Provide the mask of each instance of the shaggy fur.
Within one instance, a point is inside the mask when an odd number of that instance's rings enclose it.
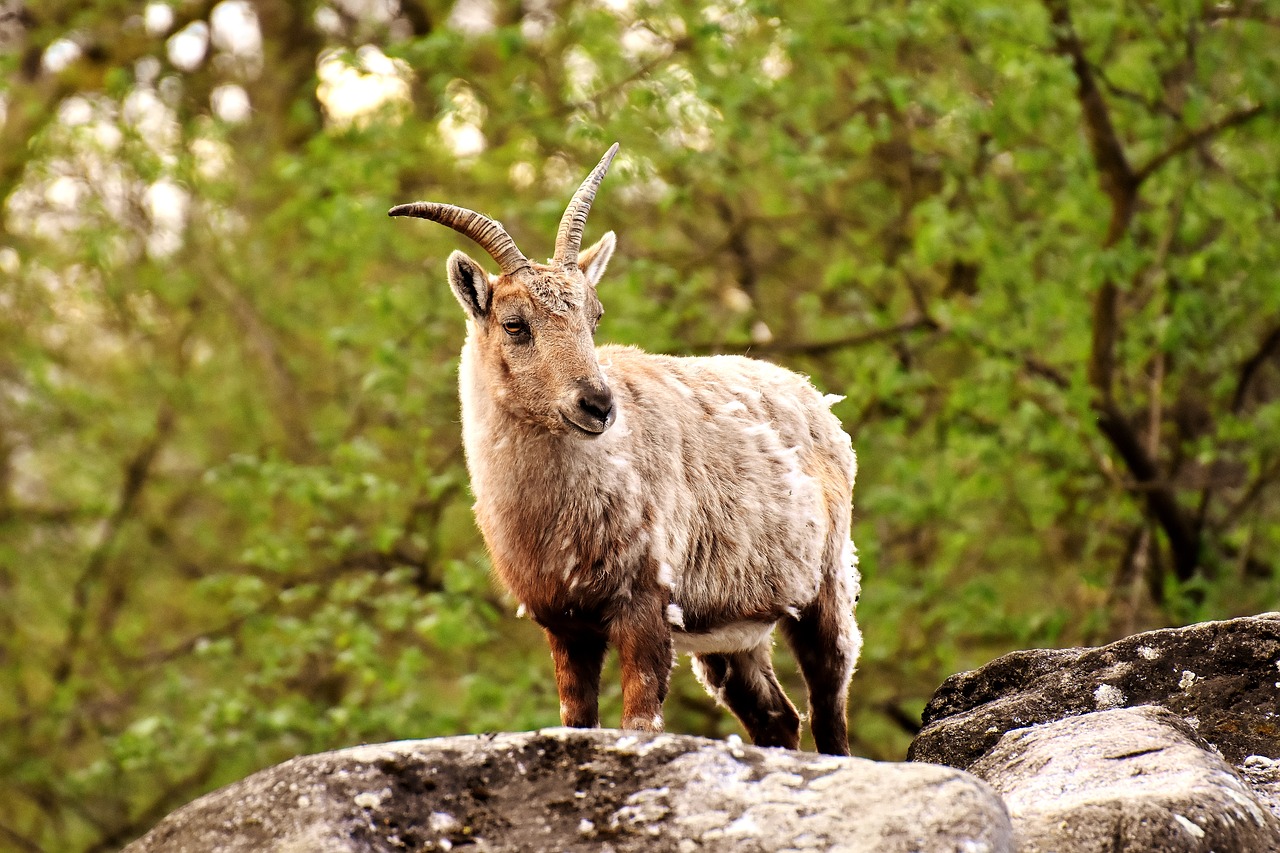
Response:
[[[623,727],[658,732],[675,650],[693,654],[695,672],[711,694],[735,713],[757,744],[798,747],[800,717],[777,683],[770,658],[772,627],[778,624],[794,651],[809,690],[810,720],[817,747],[822,752],[847,755],[846,708],[848,684],[862,644],[853,614],[860,586],[849,528],[856,460],[851,444],[825,399],[805,378],[769,363],[738,357],[679,358],[647,354],[631,347],[594,346],[593,335],[602,310],[595,290],[616,244],[612,232],[569,265],[533,265],[512,275],[490,276],[472,259],[455,252],[448,264],[451,287],[469,317],[460,375],[464,442],[478,520],[499,577],[527,613],[544,628],[551,648],[565,726],[597,726],[600,667],[608,645],[619,651],[623,684]]]
[[[815,734],[823,751],[844,754],[844,695],[861,639],[852,615],[859,588],[849,539],[850,497],[857,464],[849,440],[823,398],[804,378],[769,363],[736,357],[679,358],[650,355],[629,347],[591,347],[588,299],[567,294],[552,312],[517,281],[492,280],[492,309],[471,317],[460,376],[464,437],[477,515],[499,577],[531,616],[547,630],[556,661],[565,725],[596,725],[599,670],[607,642],[619,646],[624,678],[624,727],[658,731],[674,647],[698,655],[695,670],[713,695],[736,713],[757,743],[796,747],[800,720],[771,673],[769,628],[783,621],[788,639],[812,636],[813,649],[796,649],[810,687]],[[572,406],[581,376],[610,388],[616,415],[612,426],[590,438],[555,417],[553,401]],[[532,324],[534,343],[513,343],[497,318],[512,315]],[[519,351],[541,345],[549,350],[541,360]]]

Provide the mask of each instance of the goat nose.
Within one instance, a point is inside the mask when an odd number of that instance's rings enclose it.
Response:
[[[614,406],[612,394],[609,388],[604,384],[596,385],[585,381],[580,383],[581,387],[578,403],[579,408],[587,415],[603,424],[608,425],[612,419]]]

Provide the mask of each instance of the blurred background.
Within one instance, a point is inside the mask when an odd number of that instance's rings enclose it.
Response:
[[[113,850],[195,795],[295,755],[365,742],[556,725],[558,701],[542,634],[496,589],[473,521],[459,433],[455,372],[465,324],[443,274],[450,250],[484,253],[447,229],[385,217],[394,202],[451,201],[498,217],[531,257],[549,256],[558,219],[573,189],[613,140],[623,148],[596,201],[585,242],[616,229],[621,247],[600,290],[608,311],[597,337],[670,353],[746,352],[804,372],[829,393],[860,455],[853,535],[862,555],[865,649],[852,692],[853,749],[866,757],[901,760],[927,698],[944,677],[1016,648],[1095,644],[1143,629],[1276,609],[1280,592],[1280,6],[1252,0],[649,1],[645,0],[170,0],[0,0],[0,803],[0,850]],[[667,706],[669,730],[720,736],[739,730],[680,665]],[[604,719],[617,725],[617,670],[606,674]],[[782,677],[799,704],[804,688],[780,647]]]

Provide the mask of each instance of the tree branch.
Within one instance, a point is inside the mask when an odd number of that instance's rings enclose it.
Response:
[[[1133,211],[1138,185],[1112,121],[1105,99],[1098,86],[1073,24],[1067,0],[1044,0],[1053,25],[1054,50],[1069,61],[1077,83],[1076,96],[1082,110],[1085,134],[1098,171],[1101,187],[1112,203],[1112,215],[1104,246],[1110,247],[1126,232]]]
[[[1059,389],[1066,390],[1071,387],[1071,379],[1056,367],[1031,355],[1027,355],[999,345],[984,337],[969,331],[961,336],[948,328],[946,332],[955,336],[986,353],[1020,365],[1029,374],[1044,379]]]
[[[1257,351],[1241,365],[1239,377],[1233,398],[1231,408],[1232,413],[1239,413],[1242,409],[1254,377],[1259,369],[1270,359],[1280,352],[1280,325],[1272,328],[1259,346]]]
[[[1215,122],[1185,135],[1148,161],[1133,173],[1134,184],[1139,185],[1172,159],[1189,150],[1198,147],[1224,131],[1247,123],[1267,113],[1266,109],[1261,105],[1229,114]]]
[[[1106,102],[1099,88],[1074,27],[1067,0],[1044,0],[1053,24],[1054,50],[1069,61],[1077,83],[1076,96],[1081,108],[1085,133],[1099,176],[1099,182],[1111,205],[1111,215],[1103,246],[1109,248],[1115,245],[1127,231],[1137,199],[1138,185],[1113,124]],[[1102,283],[1093,301],[1091,347],[1088,369],[1089,381],[1105,402],[1111,401],[1114,369],[1114,352],[1117,335],[1118,287],[1109,277]]]
[[[139,58],[158,52],[163,56],[165,39],[127,31],[125,16],[107,16],[99,29],[79,34],[76,39],[83,49],[80,58],[57,74],[43,72],[41,59],[50,43],[74,30],[83,16],[75,4],[47,4],[55,8],[64,5],[70,13],[57,20],[34,20],[26,8],[21,13],[17,50],[23,54],[19,70],[7,92],[7,115],[0,127],[0,212],[21,182],[28,163],[38,151],[30,142],[56,117],[62,101],[78,92],[95,91],[103,86],[105,68],[130,68]],[[205,20],[219,0],[201,0],[196,3],[176,4],[172,31],[176,32],[194,20]],[[4,217],[0,215],[0,237],[6,234]],[[39,30],[38,37],[32,37],[35,29]]]
[[[243,333],[246,348],[255,356],[266,380],[266,388],[270,392],[271,410],[282,427],[285,449],[290,459],[296,461],[309,459],[315,453],[306,421],[304,399],[293,372],[276,341],[274,333],[253,302],[229,276],[224,274],[217,260],[204,259],[204,280],[215,294],[225,303]]]
[[[1119,289],[1113,277],[1103,281],[1094,299],[1088,379],[1096,394],[1092,405],[1100,431],[1144,490],[1148,508],[1165,533],[1173,559],[1175,575],[1183,582],[1191,578],[1198,566],[1201,549],[1200,529],[1189,521],[1171,488],[1158,486],[1159,468],[1138,434],[1114,402],[1115,347],[1119,331]],[[1138,199],[1141,177],[1196,141],[1180,141],[1138,173],[1130,165],[1071,18],[1068,0],[1043,0],[1052,20],[1055,52],[1069,60],[1077,83],[1076,95],[1081,108],[1085,133],[1099,176],[1099,182],[1111,205],[1111,216],[1102,248],[1113,247],[1127,234]]]
[[[54,682],[63,683],[70,676],[82,643],[88,612],[90,591],[101,576],[111,555],[111,549],[125,522],[131,515],[150,475],[154,461],[173,428],[174,412],[164,403],[158,412],[153,435],[126,464],[115,509],[104,522],[97,544],[90,553],[86,565],[72,587],[72,605],[64,648],[53,670]]]
[[[218,753],[214,752],[205,756],[199,765],[189,773],[171,784],[151,801],[149,805],[139,813],[112,829],[86,849],[86,853],[103,853],[114,850],[142,835],[178,805],[190,799],[191,795],[201,790],[212,776],[217,766]]]
[[[903,334],[924,329],[937,330],[939,325],[931,318],[919,318],[892,326],[825,341],[803,342],[783,342],[760,344],[730,344],[720,345],[700,343],[681,348],[683,352],[702,353],[714,352],[765,355],[820,355],[839,350],[859,347]]]
[[[1280,483],[1280,458],[1275,458],[1260,466],[1261,470],[1258,476],[1246,488],[1241,497],[1228,507],[1222,515],[1221,526],[1226,527],[1235,524],[1239,519],[1262,495],[1267,489]]]
[[[4,839],[9,843],[15,845],[15,849],[23,851],[29,851],[32,853],[41,853],[45,849],[30,839],[5,825],[0,824],[0,838]]]
[[[1171,486],[1160,483],[1158,467],[1143,445],[1140,437],[1117,407],[1109,401],[1097,400],[1093,405],[1098,427],[1122,459],[1137,482],[1137,488],[1144,493],[1149,510],[1165,532],[1173,559],[1175,575],[1182,581],[1190,580],[1198,566],[1201,548],[1200,533],[1188,522]]]

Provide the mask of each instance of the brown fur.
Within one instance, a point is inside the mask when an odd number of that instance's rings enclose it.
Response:
[[[596,726],[601,661],[607,645],[618,649],[621,664],[624,728],[659,731],[674,653],[680,649],[695,654],[695,671],[717,699],[734,711],[757,743],[795,748],[799,742],[799,716],[772,674],[770,629],[777,622],[794,650],[809,688],[810,719],[818,749],[847,755],[846,689],[862,643],[853,614],[859,583],[848,535],[856,462],[848,437],[808,379],[767,363],[738,357],[674,358],[593,343],[602,307],[595,290],[615,246],[612,233],[578,256],[575,264],[531,264],[494,278],[461,252],[449,257],[449,282],[469,317],[460,373],[464,439],[479,523],[501,582],[548,634],[565,725]]]

